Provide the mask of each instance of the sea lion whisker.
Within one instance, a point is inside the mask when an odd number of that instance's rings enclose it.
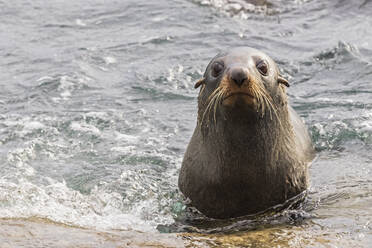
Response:
[[[256,90],[255,93],[257,96],[256,98],[258,103],[258,107],[257,107],[259,110],[260,115],[261,113],[261,117],[263,117],[265,109],[264,103],[262,98],[261,94],[259,94]]]
[[[220,104],[222,100],[223,96],[225,92],[221,90],[216,96],[216,99],[214,105],[214,122],[216,126],[216,116],[217,108]]]
[[[208,102],[207,106],[204,110],[201,121],[201,125],[203,126],[204,120],[209,108],[210,102]]]
[[[204,90],[206,87],[205,83],[204,85],[203,83],[201,90],[200,88],[200,93],[198,94],[203,94]]]
[[[265,107],[267,107],[269,109],[270,115],[270,119],[272,119],[272,111],[275,111],[274,107],[272,103],[272,99],[270,95],[268,95],[266,91],[261,87],[263,86],[258,85],[258,88],[257,86],[258,91],[262,97],[263,98]]]
[[[217,87],[219,88],[216,88],[208,98],[207,101],[208,102],[207,106],[204,111],[203,114],[201,122],[201,125],[203,125],[205,118],[206,115],[210,115],[209,114],[218,94],[221,90],[221,87]]]
[[[261,115],[261,117],[263,117],[265,112],[265,108],[266,104],[265,99],[263,96],[262,91],[258,86],[255,85],[257,84],[253,84],[253,92],[256,94],[259,106],[258,107],[260,111]]]
[[[221,89],[214,97],[213,100],[212,104],[213,108],[213,112],[214,122],[216,126],[216,111],[219,103],[219,99],[222,93]]]
[[[283,127],[280,119],[278,115],[277,110],[274,104],[273,103],[271,96],[267,94],[267,92],[265,91],[260,87],[261,92],[263,95],[266,103],[269,109],[270,113],[270,119],[272,119],[272,112],[273,112],[281,128],[282,130],[283,128]]]
[[[261,103],[261,116],[263,117],[266,111],[267,105],[267,100],[265,96],[260,89],[258,90],[259,94]]]
[[[272,121],[272,113],[273,105],[272,105],[270,97],[265,94],[265,92],[262,92],[263,100],[264,98],[265,106],[268,108],[269,112],[270,118]]]
[[[254,98],[255,99],[258,101],[258,104],[259,102],[258,98],[259,98],[256,91],[251,88],[251,90],[250,91]]]
[[[209,110],[211,104],[209,100],[208,104],[203,113],[202,120],[201,121],[201,125],[203,125],[205,117],[209,111]]]
[[[217,87],[211,94],[208,98],[207,101],[208,102],[210,102],[213,97],[217,94],[218,94],[219,90],[220,92],[222,88],[221,87]]]
[[[266,106],[269,110],[270,119],[272,120],[272,112],[275,112],[275,108],[272,103],[271,97],[267,94],[265,93],[267,92],[262,91],[262,95],[265,101]]]
[[[217,93],[211,100],[209,106],[208,115],[210,115],[210,112],[212,111],[212,107],[213,109],[216,101],[217,95]]]

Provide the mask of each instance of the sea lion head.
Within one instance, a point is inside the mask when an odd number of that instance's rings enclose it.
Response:
[[[281,76],[275,62],[266,54],[258,50],[247,47],[238,47],[224,53],[221,53],[214,57],[208,65],[203,77],[195,84],[195,88],[201,87],[198,99],[199,105],[198,121],[202,124],[205,123],[216,122],[222,117],[226,118],[226,114],[234,113],[240,116],[248,115],[259,118],[263,118],[267,117],[272,119],[286,104],[286,92],[285,88],[290,86],[288,81]]]

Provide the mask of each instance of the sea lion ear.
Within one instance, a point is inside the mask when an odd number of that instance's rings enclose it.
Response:
[[[196,89],[201,85],[205,83],[205,78],[204,77],[200,79],[195,83],[194,88]]]
[[[278,82],[279,84],[283,84],[288,87],[290,87],[290,85],[288,81],[280,75],[278,77]]]

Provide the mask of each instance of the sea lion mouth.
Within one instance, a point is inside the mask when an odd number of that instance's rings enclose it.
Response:
[[[233,96],[239,95],[248,96],[250,98],[254,98],[254,96],[252,94],[244,92],[233,92],[235,93],[231,93],[224,97],[222,100],[223,101]]]
[[[228,94],[222,98],[221,104],[226,107],[242,106],[246,106],[252,108],[256,106],[257,102],[256,98],[253,93],[244,91],[240,91],[236,92],[228,92]]]

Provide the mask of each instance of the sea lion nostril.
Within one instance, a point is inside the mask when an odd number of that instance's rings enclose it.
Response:
[[[232,81],[240,87],[248,78],[244,70],[240,68],[235,68],[230,71],[230,77]]]

